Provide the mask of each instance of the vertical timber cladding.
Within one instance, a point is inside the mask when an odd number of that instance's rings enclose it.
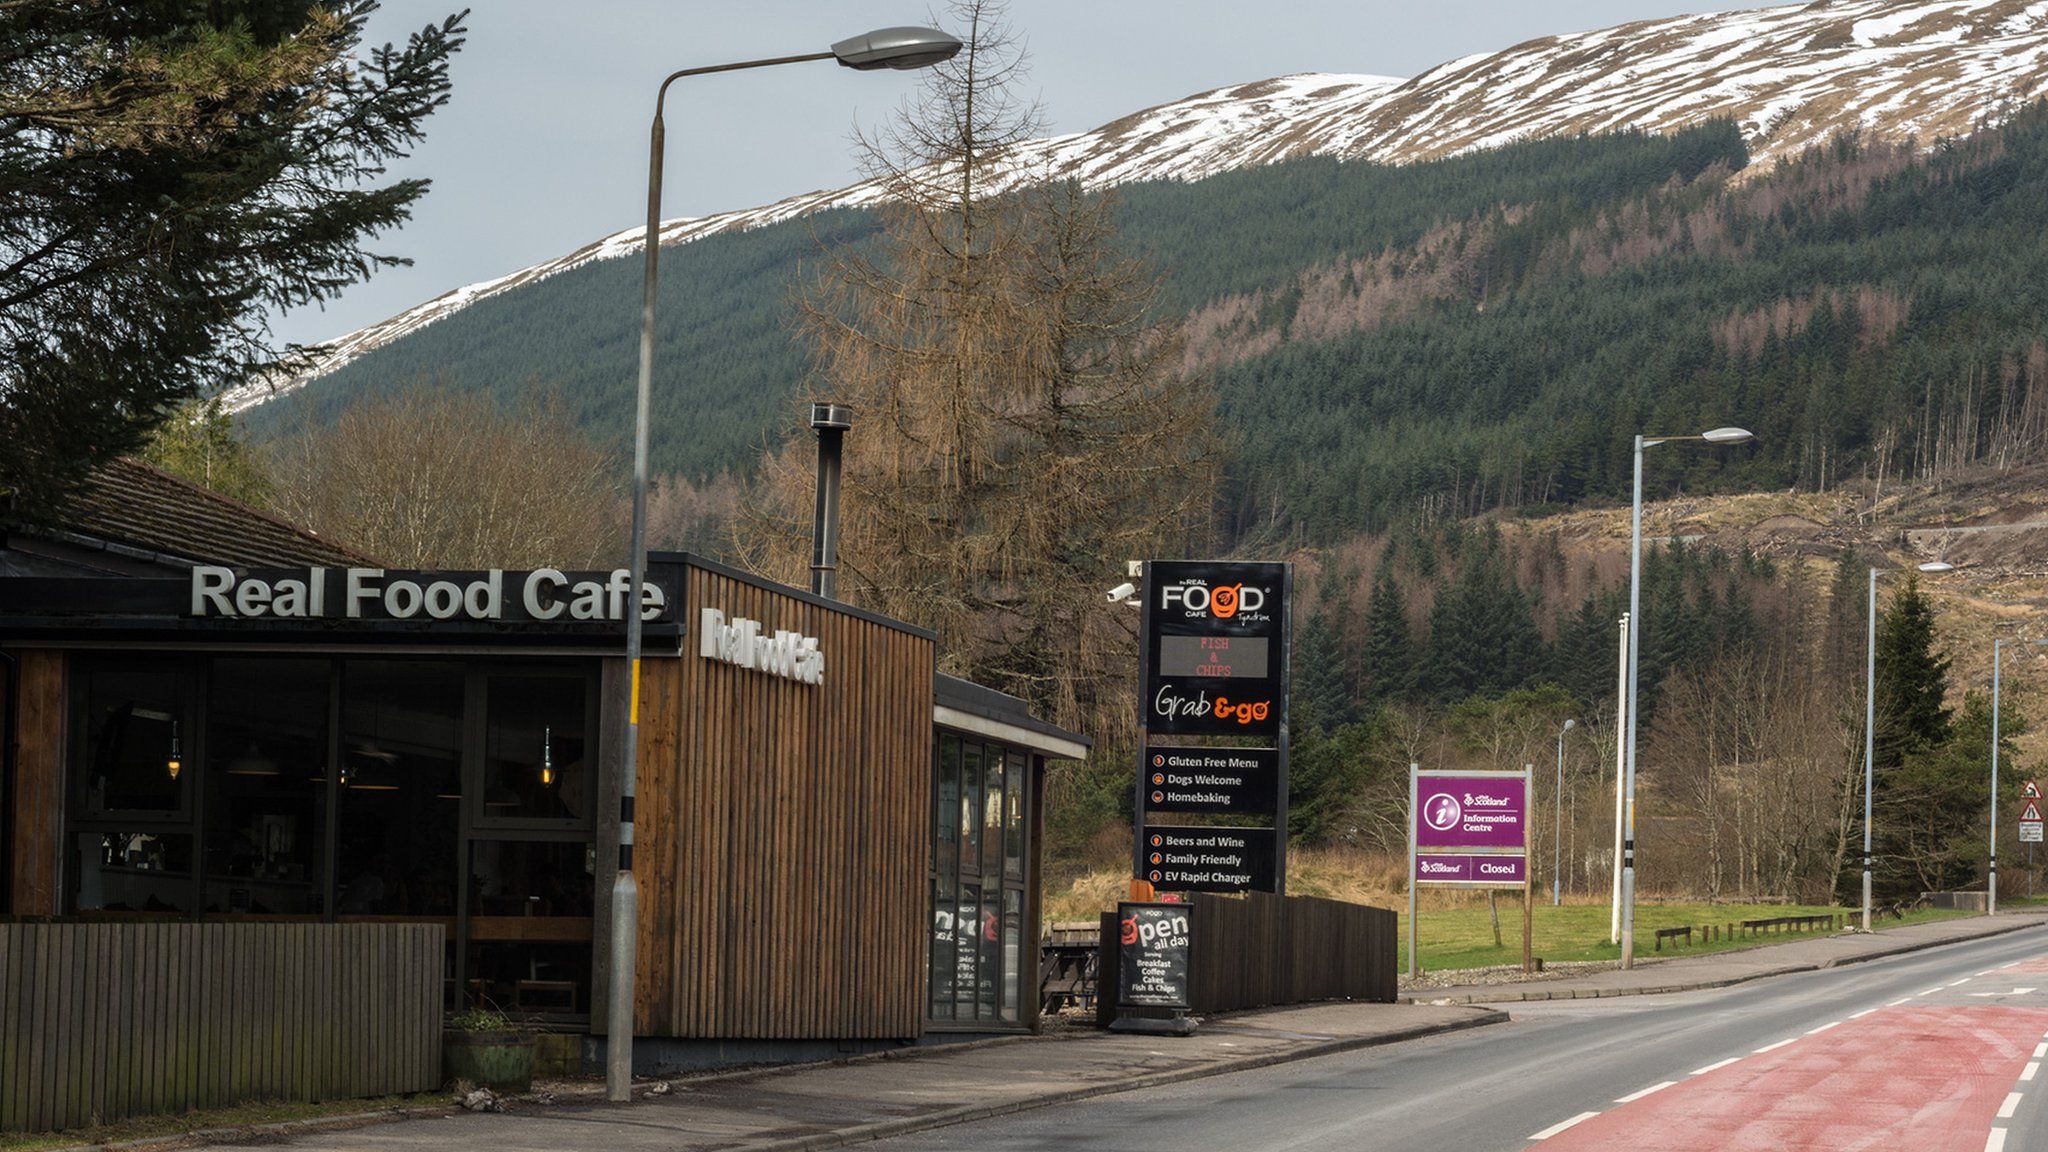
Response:
[[[4,783],[13,790],[12,806],[0,805],[0,811],[11,811],[14,825],[11,831],[10,892],[5,895],[4,910],[23,916],[53,916],[62,912],[60,873],[66,769],[63,743],[65,654],[55,649],[16,649],[18,682],[6,687],[16,694],[16,731],[5,735],[16,741],[12,778]]]
[[[641,906],[637,980],[638,1032],[653,1036],[750,1039],[909,1038],[923,1031],[935,644],[928,634],[838,608],[692,560],[687,574],[682,657],[647,661],[643,668],[641,751],[636,808]],[[768,674],[698,654],[704,609],[817,639],[824,661],[822,684]]]

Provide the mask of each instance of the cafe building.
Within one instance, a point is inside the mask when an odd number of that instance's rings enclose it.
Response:
[[[104,468],[54,523],[0,522],[0,674],[6,713],[0,760],[0,919],[251,924],[425,923],[445,928],[440,997],[444,1012],[485,1004],[558,1033],[603,1031],[619,787],[621,656],[627,592],[624,571],[406,571],[130,460]],[[1036,1026],[1042,790],[1048,761],[1086,755],[1087,739],[1034,718],[1018,699],[939,673],[932,633],[683,553],[654,554],[648,568],[636,791],[636,1066],[643,1070],[822,1056]],[[602,1038],[582,1044],[586,1067],[600,1067]]]

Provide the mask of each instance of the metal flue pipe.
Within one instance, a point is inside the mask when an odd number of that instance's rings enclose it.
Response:
[[[852,413],[849,407],[829,402],[812,403],[810,425],[817,435],[818,451],[813,537],[812,592],[827,599],[836,599],[836,557],[839,532],[839,500],[844,436],[851,426]]]

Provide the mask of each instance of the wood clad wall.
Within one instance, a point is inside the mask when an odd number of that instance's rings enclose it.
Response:
[[[636,834],[641,913],[636,978],[639,1034],[691,1038],[908,1038],[921,1034],[927,946],[934,654],[931,640],[694,566],[688,575],[685,648],[679,661],[649,661],[643,670]],[[818,638],[825,660],[824,684],[811,686],[698,656],[698,624],[705,607]]]
[[[144,1114],[175,1113],[254,1100],[312,1101],[430,1090],[439,1086],[444,929],[440,925],[364,924],[0,923],[0,1086],[0,1131],[53,1130]]]
[[[62,651],[30,649],[17,651],[20,684],[7,687],[18,692],[13,780],[7,782],[14,790],[11,883],[7,911],[26,916],[52,916],[61,913],[62,895],[60,879],[65,782],[63,735],[65,657]]]

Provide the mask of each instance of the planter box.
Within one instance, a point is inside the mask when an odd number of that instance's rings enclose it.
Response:
[[[533,1078],[535,1041],[531,1034],[512,1032],[445,1032],[443,1073],[450,1081],[461,1080],[499,1092],[522,1093],[530,1090]]]

